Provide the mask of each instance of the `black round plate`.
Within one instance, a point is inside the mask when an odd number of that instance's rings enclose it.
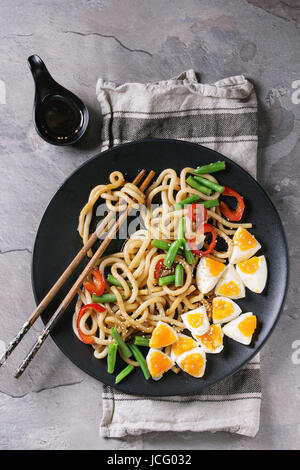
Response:
[[[265,343],[276,323],[285,298],[288,280],[288,251],[284,232],[278,213],[266,193],[256,181],[236,163],[214,151],[196,144],[176,140],[148,139],[118,146],[97,155],[78,168],[60,187],[50,202],[41,221],[36,237],[32,261],[32,282],[36,302],[39,303],[82,246],[82,242],[77,230],[79,214],[94,186],[107,183],[110,173],[115,170],[123,171],[129,181],[133,180],[140,169],[153,169],[158,173],[167,167],[179,171],[186,166],[193,167],[221,160],[226,160],[226,170],[216,175],[220,183],[231,187],[244,196],[246,207],[243,221],[252,221],[255,236],[262,245],[260,252],[266,256],[269,271],[267,285],[262,294],[255,294],[247,289],[245,298],[238,301],[243,312],[254,312],[258,318],[258,328],[251,346],[245,346],[224,336],[224,350],[219,354],[208,354],[206,371],[203,378],[197,379],[181,372],[177,375],[170,371],[159,381],[145,380],[140,369],[136,370],[116,387],[126,393],[156,396],[181,395],[195,393],[233,374],[253,357]],[[72,318],[75,300],[67,310],[51,334],[55,343],[70,360],[88,374],[106,384],[114,386],[115,374],[108,374],[106,370],[106,360],[98,360],[94,358],[92,348],[79,341],[72,331]],[[69,281],[41,316],[44,322],[48,321],[59,304],[86,263],[85,259]],[[119,251],[122,242],[114,239],[107,252]],[[116,369],[116,374],[126,365],[119,359]]]

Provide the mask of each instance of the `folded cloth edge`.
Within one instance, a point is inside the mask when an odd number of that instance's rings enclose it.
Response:
[[[136,82],[119,84],[115,82],[106,80],[99,78],[96,85],[96,93],[97,95],[107,89],[125,93],[130,87],[149,89],[150,92],[158,89],[163,92],[165,88],[171,89],[173,87],[188,87],[193,92],[203,96],[238,100],[247,98],[253,91],[253,84],[242,75],[233,76],[222,79],[211,84],[205,84],[198,82],[196,75],[194,70],[188,70],[173,78],[167,80],[163,80],[155,82],[141,83]]]

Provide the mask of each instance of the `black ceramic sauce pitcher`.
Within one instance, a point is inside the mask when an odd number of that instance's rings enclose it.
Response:
[[[87,128],[89,117],[87,108],[84,104],[78,97],[55,81],[50,74],[41,58],[37,55],[33,55],[28,58],[28,62],[35,82],[35,94],[33,114],[33,120],[37,131],[40,136],[49,143],[56,145],[66,145],[75,143],[82,137]]]

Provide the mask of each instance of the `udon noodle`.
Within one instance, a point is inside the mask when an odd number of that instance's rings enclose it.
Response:
[[[108,210],[117,213],[124,210],[127,204],[140,209],[143,226],[127,239],[122,251],[107,255],[98,260],[97,267],[104,277],[108,271],[120,282],[121,287],[106,284],[105,293],[115,294],[116,302],[103,304],[106,310],[102,313],[98,313],[91,309],[84,313],[80,321],[80,329],[84,334],[93,336],[94,341],[91,345],[94,349],[94,356],[98,359],[104,358],[108,352],[108,345],[114,341],[110,329],[115,326],[124,341],[137,334],[150,335],[159,320],[171,325],[179,332],[185,329],[180,315],[204,304],[210,317],[211,314],[211,303],[214,295],[213,291],[204,295],[200,293],[197,287],[194,270],[199,258],[192,265],[187,263],[183,256],[176,255],[175,262],[180,261],[185,273],[183,287],[165,286],[159,287],[155,275],[155,268],[159,260],[164,259],[166,253],[151,245],[152,239],[160,239],[171,243],[177,237],[178,221],[185,216],[187,231],[193,232],[193,222],[186,217],[188,209],[185,205],[181,210],[175,210],[174,205],[194,194],[200,194],[186,183],[187,174],[194,174],[194,169],[186,167],[178,175],[174,169],[166,169],[159,174],[156,180],[148,189],[144,195],[137,187],[130,183],[125,183],[124,175],[117,171],[110,174],[110,184],[96,186],[90,193],[88,201],[80,213],[78,230],[84,244],[88,241],[94,208],[101,198],[105,202]],[[208,219],[215,227],[218,239],[222,239],[223,251],[214,249],[208,256],[215,260],[226,263],[230,257],[233,248],[232,237],[238,227],[251,228],[252,224],[233,223],[223,218],[218,206],[207,210]],[[92,302],[91,294],[83,287],[79,290],[73,320],[73,329],[78,338],[77,319],[81,307]],[[220,193],[214,192],[209,196],[201,195],[202,200],[219,199]],[[218,184],[217,179],[210,174],[201,176]],[[129,364],[138,366],[136,361],[122,357]],[[92,256],[91,249],[87,255]],[[172,369],[177,372],[177,368]]]

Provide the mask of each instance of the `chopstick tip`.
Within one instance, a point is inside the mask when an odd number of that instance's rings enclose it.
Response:
[[[144,181],[141,185],[139,189],[143,192],[145,191],[153,178],[156,173],[154,170],[150,170],[150,171]]]

